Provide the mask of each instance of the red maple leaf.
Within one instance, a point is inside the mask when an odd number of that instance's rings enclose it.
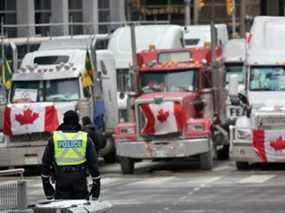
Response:
[[[285,140],[283,140],[283,139],[281,136],[279,137],[275,140],[273,140],[270,144],[271,147],[276,151],[280,151],[285,149]]]
[[[168,111],[166,112],[165,113],[163,109],[160,109],[158,112],[158,113],[157,117],[158,121],[162,122],[166,122],[169,116],[169,112]]]
[[[39,115],[39,113],[33,112],[29,107],[28,109],[24,110],[22,114],[16,114],[15,116],[16,122],[17,120],[20,124],[21,125],[33,124],[36,119],[38,119]]]

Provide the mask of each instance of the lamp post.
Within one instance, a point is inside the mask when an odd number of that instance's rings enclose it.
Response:
[[[184,0],[185,6],[185,23],[186,27],[187,25],[191,25],[191,4],[192,0]]]

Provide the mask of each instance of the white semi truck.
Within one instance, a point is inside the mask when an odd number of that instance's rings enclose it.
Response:
[[[245,114],[237,119],[236,125],[231,128],[231,157],[236,163],[237,169],[247,169],[251,163],[285,162],[285,151],[284,153],[285,144],[284,136],[285,128],[285,51],[284,53],[285,43],[283,37],[285,30],[285,17],[256,17],[252,26],[250,39],[248,39],[248,51],[246,61],[246,66],[245,91],[245,95],[239,95],[245,110]]]
[[[241,106],[239,104],[238,93],[244,91],[245,86],[244,85],[245,74],[244,69],[245,53],[246,55],[245,46],[245,39],[233,39],[229,40],[224,49],[224,62],[226,73],[226,87],[229,91],[229,89],[234,89],[234,91],[230,91],[229,97],[227,101],[227,116],[231,123],[236,120],[236,117],[242,115],[243,111]],[[236,85],[232,84],[236,83]]]
[[[9,97],[9,101],[4,110],[4,124],[3,128],[5,136],[0,143],[0,167],[7,167],[31,165],[36,165],[40,164],[43,151],[49,135],[51,131],[55,129],[62,120],[64,112],[71,109],[77,110],[81,117],[86,116],[93,118],[95,117],[98,103],[102,102],[105,107],[105,112],[101,109],[105,117],[101,117],[104,121],[104,133],[107,139],[107,143],[101,154],[109,161],[115,160],[115,152],[112,138],[113,130],[118,120],[116,89],[116,77],[114,56],[109,50],[95,50],[96,37],[92,37],[82,37],[50,40],[42,44],[39,50],[34,52],[28,53],[24,58],[21,64],[20,69],[14,72],[12,78],[12,87]],[[86,72],[86,65],[87,49],[90,55],[90,59],[96,66],[96,71],[93,70],[94,78],[93,80],[94,84],[87,87],[83,84]]]

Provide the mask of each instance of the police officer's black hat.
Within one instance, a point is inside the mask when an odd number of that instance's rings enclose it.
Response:
[[[74,124],[79,124],[79,117],[76,111],[72,110],[70,110],[64,113],[63,123],[64,122],[65,124],[76,125]]]

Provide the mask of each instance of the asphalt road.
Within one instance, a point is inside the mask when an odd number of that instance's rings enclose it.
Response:
[[[120,170],[118,165],[105,166],[101,167],[102,177],[102,194],[101,199],[110,201],[113,205],[112,213],[183,213],[219,213],[223,212],[236,213],[256,212],[261,213],[277,213],[285,212],[285,166],[281,165],[264,167],[256,166],[248,171],[237,171],[232,161],[218,161],[212,171],[203,171],[198,168],[197,164],[190,162],[155,162],[139,163],[135,175],[121,175]],[[31,203],[44,198],[41,186],[40,178],[37,176],[30,176],[26,178],[28,185],[28,194],[29,202]]]

